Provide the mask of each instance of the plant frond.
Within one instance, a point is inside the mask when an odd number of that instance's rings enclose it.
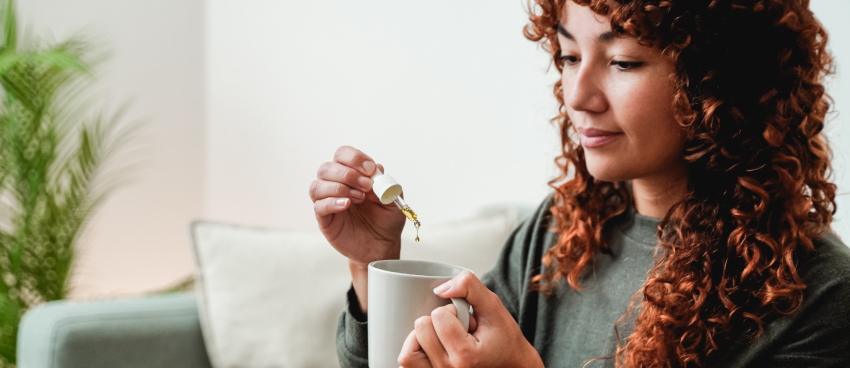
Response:
[[[2,0],[0,3],[0,9],[2,9],[3,29],[3,50],[16,50],[17,46],[17,20],[14,8],[14,1],[10,0]]]
[[[44,302],[64,298],[67,294],[78,247],[77,242],[92,213],[108,194],[124,181],[122,170],[130,168],[132,164],[120,165],[115,169],[105,172],[105,163],[119,151],[127,149],[127,144],[137,132],[139,124],[124,124],[128,107],[123,104],[112,114],[93,114],[93,103],[82,98],[91,83],[94,68],[101,60],[102,55],[93,55],[91,44],[81,37],[45,47],[33,40],[31,49],[19,42],[13,0],[0,0],[1,41],[0,50],[0,195],[0,368],[16,361],[15,344],[18,324],[24,311]]]

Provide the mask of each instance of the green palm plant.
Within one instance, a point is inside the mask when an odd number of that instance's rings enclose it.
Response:
[[[41,46],[38,42],[28,48],[19,46],[14,0],[0,0],[1,41],[0,50],[0,164],[0,367],[12,367],[16,360],[16,341],[19,321],[27,310],[44,302],[65,298],[69,291],[69,281],[75,258],[75,244],[91,212],[110,189],[95,183],[103,162],[127,136],[128,129],[116,129],[120,111],[108,118],[87,115],[86,108],[78,101],[94,63],[88,43],[74,39],[49,46]]]

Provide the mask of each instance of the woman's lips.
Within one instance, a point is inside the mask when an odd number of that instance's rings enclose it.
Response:
[[[624,133],[616,133],[601,135],[595,135],[591,137],[587,136],[583,131],[581,137],[581,145],[586,148],[590,148],[597,147],[612,141],[620,137]],[[595,134],[591,133],[587,132],[590,134]]]

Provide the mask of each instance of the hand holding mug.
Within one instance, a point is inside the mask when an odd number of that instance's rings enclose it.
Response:
[[[368,337],[368,347],[369,367],[374,368],[398,368],[398,355],[410,330],[417,322],[418,318],[429,315],[433,309],[447,305],[451,306],[456,313],[451,316],[458,328],[465,333],[469,327],[475,327],[475,319],[471,316],[468,303],[461,297],[445,298],[437,296],[432,290],[462,272],[471,272],[461,267],[442,263],[413,260],[384,260],[371,263],[368,268],[368,302],[369,306]]]
[[[543,367],[542,361],[534,348],[526,340],[517,323],[504,306],[498,296],[490,291],[475,275],[468,271],[464,271],[449,281],[437,287],[434,291],[438,296],[445,298],[464,298],[473,308],[477,325],[470,333],[463,329],[454,313],[453,306],[446,306],[434,309],[430,317],[423,317],[417,320],[414,331],[409,334],[402,348],[398,363],[404,368],[457,367]]]

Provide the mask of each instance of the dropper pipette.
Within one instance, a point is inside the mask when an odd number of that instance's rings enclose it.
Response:
[[[383,204],[394,203],[410,221],[412,221],[417,231],[416,241],[419,241],[418,231],[420,223],[416,214],[405,201],[401,198],[402,186],[397,182],[391,176],[383,174],[382,170],[376,169],[376,173],[371,178],[373,183],[372,187],[373,191]]]

